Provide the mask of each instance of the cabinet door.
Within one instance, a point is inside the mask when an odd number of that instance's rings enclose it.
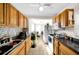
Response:
[[[25,16],[23,20],[25,22],[23,23],[24,25],[23,24],[24,28],[28,28],[28,20]]]
[[[14,15],[14,21],[13,23],[16,27],[17,25],[17,11],[14,7],[13,9]]]
[[[24,23],[23,25],[24,22],[23,19],[23,15],[19,12],[19,27],[22,28],[23,28]]]
[[[28,28],[28,18],[26,16],[26,28]]]
[[[10,25],[13,26],[14,19],[14,15],[13,8],[10,4]]]
[[[55,39],[54,42],[54,54],[57,55],[58,55],[59,51],[59,43],[57,39]]]
[[[26,18],[24,16],[24,28],[26,28]]]
[[[15,8],[11,5],[10,6],[10,25],[13,26],[17,26],[17,12]]]
[[[28,54],[29,50],[30,50],[32,41],[31,42],[31,37],[28,37],[26,40],[26,54]]]
[[[61,17],[61,27],[64,27],[64,16],[62,12]]]
[[[19,52],[18,55],[25,55],[26,54],[25,49],[25,45],[23,45],[23,46]]]
[[[7,19],[6,23],[7,21],[7,26],[11,25],[10,24],[10,4],[8,2],[6,5],[6,12],[7,10],[6,15],[6,21]]]
[[[4,8],[3,6],[4,10],[4,14],[3,18],[4,16],[3,22],[6,26],[7,24],[7,14],[6,16],[7,12],[7,5],[8,4],[4,3]]]
[[[63,13],[64,19],[64,25],[65,27],[68,26],[68,14],[66,9]]]
[[[21,51],[20,51],[18,55],[25,55],[25,47],[23,47]]]
[[[68,10],[68,18],[69,24],[68,22],[69,26],[73,26],[74,24],[74,10],[72,9],[70,10]]]
[[[3,15],[4,17],[4,11],[3,13],[4,9],[3,6],[4,8],[4,4],[2,3],[0,3],[0,25],[4,24],[4,20]]]
[[[19,28],[19,12],[18,10],[16,16],[17,14],[17,25]]]

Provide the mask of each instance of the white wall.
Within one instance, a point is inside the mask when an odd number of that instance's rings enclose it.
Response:
[[[74,27],[76,35],[79,35],[79,3],[74,9],[74,17],[75,23],[75,27]]]
[[[33,18],[29,18],[29,31],[30,33],[35,31],[39,31],[40,32],[44,30],[44,27],[48,22],[51,26],[52,24],[52,19],[45,19]]]

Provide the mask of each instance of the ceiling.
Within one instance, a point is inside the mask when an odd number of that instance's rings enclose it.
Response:
[[[65,8],[73,8],[78,4],[76,3],[41,3],[43,4],[39,3],[12,3],[12,5],[22,13],[27,16],[29,17],[36,18],[52,18],[50,17],[54,16],[60,12]],[[39,7],[41,6],[45,9],[43,11],[39,11]]]

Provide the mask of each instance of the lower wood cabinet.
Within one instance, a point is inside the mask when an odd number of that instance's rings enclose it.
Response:
[[[59,55],[75,55],[78,54],[71,49],[67,47],[61,43],[59,43]]]
[[[23,42],[17,47],[8,54],[11,55],[15,55],[24,54],[25,48],[24,49],[25,45],[25,41]],[[24,51],[23,52],[23,50],[24,50]]]
[[[54,54],[57,55],[58,55],[59,51],[59,47],[58,43],[59,43],[57,39],[54,39]]]
[[[30,36],[28,39],[28,42],[26,39],[26,54],[30,53],[29,52],[29,48],[30,49],[32,43],[31,38]]]
[[[31,47],[31,42],[32,44],[31,39],[31,37],[29,37],[18,46],[7,55],[24,55],[28,54],[29,51]]]
[[[77,53],[73,50],[59,41],[58,39],[54,38],[54,47],[53,54],[56,55],[77,55]]]
[[[18,55],[25,55],[26,54],[25,50],[25,46],[23,47],[22,47],[21,51],[19,51]]]

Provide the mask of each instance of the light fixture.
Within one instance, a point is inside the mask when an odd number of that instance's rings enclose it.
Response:
[[[39,12],[40,10],[41,12],[44,10],[43,6],[40,6],[39,8]]]

